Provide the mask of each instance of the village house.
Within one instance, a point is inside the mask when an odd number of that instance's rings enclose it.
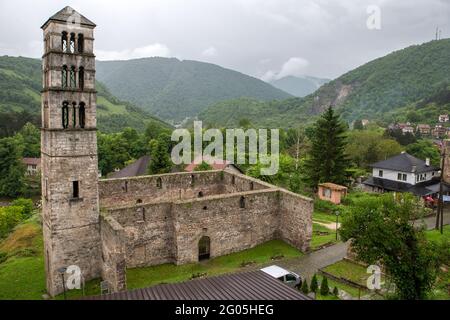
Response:
[[[449,115],[447,114],[441,114],[443,115],[439,115],[439,122],[443,123],[445,122],[449,122]]]
[[[402,133],[404,134],[411,133],[409,134],[414,134],[414,128],[411,126],[406,126],[402,128]]]
[[[431,126],[427,124],[419,124],[417,125],[417,129],[416,131],[422,135],[430,135],[431,131]]]
[[[41,159],[39,158],[23,158],[22,161],[26,168],[26,175],[33,176],[31,175],[36,175],[40,172],[41,164]]]
[[[371,122],[367,119],[362,119],[361,122],[364,127],[365,127]]]
[[[232,172],[237,173],[243,173],[243,172],[239,167],[227,160],[218,159],[213,157],[205,156],[200,156],[202,157],[197,157],[193,162],[189,164],[185,167],[184,171],[188,172],[192,172],[195,171],[198,166],[203,162],[207,163],[211,168],[213,170],[224,170],[226,169]]]
[[[432,129],[431,133],[434,138],[444,138],[447,134],[447,128],[446,128],[441,125],[437,125]]]
[[[332,183],[323,183],[318,185],[318,195],[319,199],[329,201],[335,204],[340,204],[343,197],[347,196],[347,187]]]
[[[372,176],[363,182],[366,191],[377,192],[387,192],[391,191],[398,192],[410,192],[418,196],[424,196],[433,195],[437,193],[439,189],[440,177],[439,179],[440,168],[432,166],[429,159],[423,160],[415,157],[405,152],[385,160],[372,164]]]

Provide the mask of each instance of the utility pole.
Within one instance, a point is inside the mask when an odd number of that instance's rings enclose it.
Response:
[[[442,140],[441,149],[442,147],[441,154],[441,173],[440,177],[439,196],[438,207],[436,217],[436,221],[435,230],[440,229],[441,235],[443,232],[443,183],[444,175],[446,150],[445,145],[445,141]]]

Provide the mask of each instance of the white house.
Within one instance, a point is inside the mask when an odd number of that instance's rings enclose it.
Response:
[[[439,176],[440,169],[431,165],[429,159],[422,160],[404,152],[389,159],[372,164],[372,176],[363,182],[367,190],[377,192],[393,191],[406,192],[411,192],[419,196],[423,196],[436,193],[436,189],[439,184]]]

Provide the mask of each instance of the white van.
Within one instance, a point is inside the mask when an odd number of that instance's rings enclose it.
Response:
[[[275,265],[274,265],[267,267],[260,270],[271,276],[278,279],[288,285],[292,287],[296,287],[301,286],[302,282],[302,277],[297,274],[293,272],[287,270]]]

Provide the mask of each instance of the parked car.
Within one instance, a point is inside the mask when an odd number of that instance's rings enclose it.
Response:
[[[295,273],[287,270],[275,265],[271,265],[273,266],[266,267],[260,270],[266,273],[292,287],[299,287],[302,285],[302,281],[303,281],[302,277]]]

